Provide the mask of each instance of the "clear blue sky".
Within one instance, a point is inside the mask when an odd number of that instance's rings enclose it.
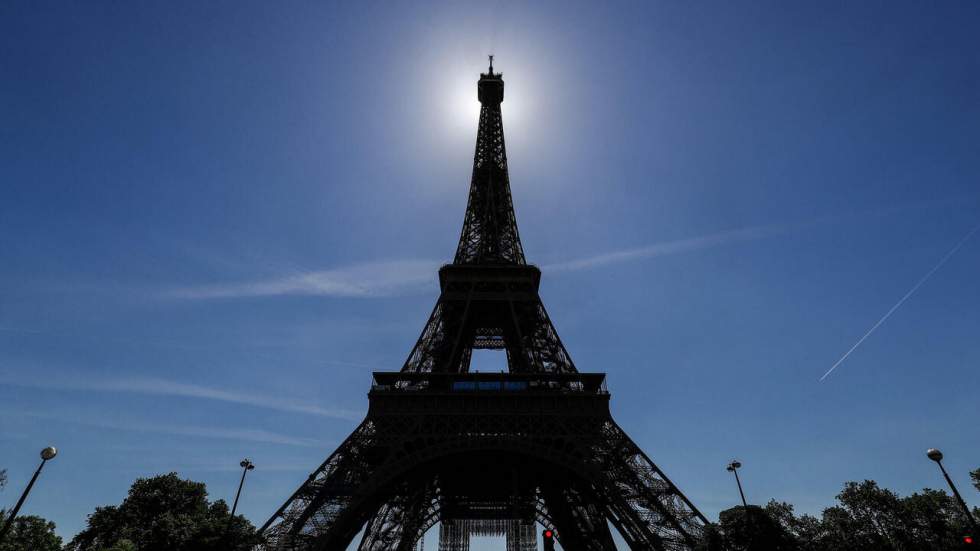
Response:
[[[341,10],[334,3],[146,2],[7,2],[0,11],[0,459],[12,478],[0,501],[9,507],[34,469],[37,451],[50,443],[60,447],[23,511],[52,518],[69,538],[98,505],[120,502],[134,478],[172,471],[207,483],[213,497],[232,499],[242,456],[256,462],[239,510],[259,525],[356,425],[366,410],[370,371],[400,369],[438,294],[435,267],[453,255],[465,204],[476,128],[475,80],[492,51],[507,83],[504,118],[517,215],[527,256],[544,269],[542,297],[580,370],[608,372],[614,417],[710,518],[738,500],[725,462],[741,458],[747,497],[755,503],[777,498],[814,513],[831,504],[844,481],[871,478],[903,494],[943,482],[923,450],[940,446],[969,503],[980,505],[965,473],[980,465],[980,234],[974,235],[823,382],[817,380],[980,221],[980,5],[974,2],[522,4],[364,5]]]

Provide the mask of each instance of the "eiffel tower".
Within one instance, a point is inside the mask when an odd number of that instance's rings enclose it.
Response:
[[[480,74],[478,93],[481,109],[468,204],[454,261],[438,270],[441,294],[416,344],[399,372],[374,372],[367,417],[324,463],[319,466],[262,528],[266,550],[344,551],[360,533],[359,551],[413,551],[427,531],[439,523],[439,551],[468,551],[471,536],[504,536],[508,551],[536,551],[537,523],[553,531],[565,551],[615,551],[611,525],[632,550],[687,550],[698,544],[707,520],[611,418],[604,373],[579,373],[558,335],[538,295],[541,272],[525,260],[512,204],[501,114],[504,86],[501,73],[494,73],[492,55],[488,72]],[[508,373],[473,372],[469,368],[473,349],[494,349],[506,354]]]

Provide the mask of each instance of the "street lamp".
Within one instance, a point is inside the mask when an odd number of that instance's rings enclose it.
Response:
[[[54,458],[57,454],[57,450],[54,446],[49,446],[40,451],[40,456],[42,460],[29,483],[16,504],[6,522],[0,530],[0,542],[2,542],[8,532],[11,528],[20,509],[40,474],[46,462]]]
[[[241,461],[239,465],[243,468],[243,472],[238,489],[231,513],[231,516],[234,517],[237,507],[239,499],[247,472],[255,468],[254,464],[247,458]]]
[[[974,533],[977,533],[977,525],[975,520],[967,505],[961,496],[947,472],[942,464],[943,455],[941,451],[935,448],[929,448],[926,453],[928,458],[936,462],[952,491],[952,492],[962,508]]]
[[[733,473],[735,477],[743,504],[743,508],[744,506],[747,510],[747,504],[737,471],[743,465],[737,460],[732,460],[726,468],[726,470]]]

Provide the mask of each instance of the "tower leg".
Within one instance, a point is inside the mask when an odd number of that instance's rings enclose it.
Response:
[[[574,488],[550,486],[541,488],[545,504],[557,530],[559,542],[565,551],[617,551],[606,521],[605,511],[591,500],[584,499],[581,493]]]
[[[430,484],[418,485],[403,484],[401,490],[383,505],[366,525],[358,551],[411,551],[420,537],[425,521],[431,513],[433,495]]]
[[[657,467],[611,418],[603,422],[602,436],[592,447],[592,460],[604,475],[603,490],[608,508],[609,518],[633,550],[666,549],[692,549],[697,546],[706,520]]]
[[[383,504],[388,503],[392,493],[398,494],[402,489],[377,488],[372,491],[365,490],[377,477],[377,470],[385,461],[388,449],[397,443],[401,435],[413,432],[412,420],[388,419],[382,424],[368,417],[283,505],[261,530],[267,541],[265,548],[278,550],[345,551],[364,525],[373,517],[380,522],[392,515],[403,514],[397,510],[381,512]]]

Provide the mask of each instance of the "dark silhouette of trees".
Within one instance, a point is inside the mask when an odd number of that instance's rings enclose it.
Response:
[[[973,548],[963,544],[963,536],[970,532],[968,519],[953,497],[941,490],[925,489],[904,498],[870,480],[847,482],[837,497],[837,504],[824,510],[820,516],[797,515],[791,504],[771,500],[764,506],[733,507],[719,513],[719,522],[708,526],[698,551],[944,551]],[[86,528],[63,547],[64,551],[246,551],[261,541],[252,525],[241,516],[232,517],[224,500],[208,502],[205,484],[181,479],[175,473],[136,480],[121,505],[100,507],[89,516]],[[5,540],[0,543],[0,551],[61,551],[62,543],[53,523],[37,516],[17,517]],[[980,472],[980,467],[970,473],[973,485],[980,491]],[[5,471],[0,470],[0,489],[5,481]],[[8,512],[0,509],[0,520],[5,520]],[[980,509],[974,509],[974,516],[980,519]]]
[[[741,506],[722,511],[719,516],[719,527],[725,538],[728,548],[734,551],[794,551],[799,548],[790,534],[768,510],[758,506],[750,505],[746,507]]]
[[[796,516],[792,504],[771,500],[762,511],[772,519],[779,527],[782,532],[782,538],[789,543],[787,548],[802,551],[817,551],[823,549],[812,542],[817,541],[822,529],[821,519],[808,515]]]
[[[128,495],[120,505],[100,507],[88,518],[87,527],[65,546],[66,551],[244,551],[260,541],[253,526],[242,516],[231,517],[227,504],[222,500],[208,502],[205,484],[181,479],[174,473],[138,480],[131,487]]]
[[[861,482],[847,482],[837,498],[838,504],[824,510],[820,518],[809,515],[796,516],[790,504],[772,501],[765,506],[736,507],[720,512],[718,523],[707,532],[702,548],[707,551],[945,551],[963,548],[963,536],[969,533],[969,521],[953,497],[943,491],[926,489],[903,498],[869,480]],[[974,473],[980,477],[980,469]]]
[[[62,540],[55,532],[55,524],[40,517],[24,515],[16,518],[10,530],[0,544],[0,551],[60,551],[62,547]],[[9,512],[0,508],[0,523],[6,522]]]

